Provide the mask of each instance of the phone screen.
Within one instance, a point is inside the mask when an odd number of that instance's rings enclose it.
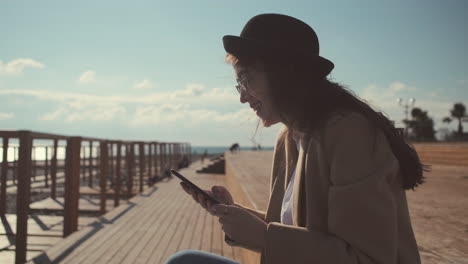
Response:
[[[218,203],[222,203],[219,201],[214,197],[210,195],[206,192],[204,191],[196,185],[182,175],[176,171],[172,169],[171,168],[171,173],[180,179],[184,182],[188,184],[189,186],[193,188],[198,192],[202,194],[208,199],[217,204]]]

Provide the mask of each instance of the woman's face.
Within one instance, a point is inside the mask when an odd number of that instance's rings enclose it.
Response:
[[[235,74],[239,84],[240,100],[241,103],[249,103],[249,105],[252,109],[262,121],[263,124],[266,128],[281,121],[278,114],[275,110],[272,103],[272,97],[266,73],[259,67],[239,67],[234,65]]]

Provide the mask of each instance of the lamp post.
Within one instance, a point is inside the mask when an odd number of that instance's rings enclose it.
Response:
[[[408,130],[409,113],[410,109],[414,106],[416,100],[414,99],[416,98],[411,98],[406,101],[401,98],[398,98],[397,101],[400,106],[404,108],[405,120],[406,120],[405,125],[405,136],[407,136]]]

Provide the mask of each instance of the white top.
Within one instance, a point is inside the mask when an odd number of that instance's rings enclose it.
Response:
[[[293,225],[292,214],[291,210],[292,206],[292,199],[291,201],[295,177],[296,168],[292,171],[292,175],[290,180],[288,184],[288,186],[283,198],[281,213],[281,223],[284,224],[289,225]],[[293,133],[293,138],[296,144],[296,145],[299,152],[301,137],[299,134]]]

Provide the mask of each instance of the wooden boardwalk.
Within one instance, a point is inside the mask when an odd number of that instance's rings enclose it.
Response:
[[[27,255],[28,259],[32,259],[34,257],[39,255],[44,251],[58,243],[62,240],[63,226],[63,216],[49,216],[33,214],[28,218],[28,248]],[[0,263],[5,264],[14,263],[15,256],[14,235],[16,231],[16,214],[8,214],[1,218],[2,223],[0,226]],[[89,225],[89,224],[97,219],[94,217],[79,217],[79,229]]]
[[[72,234],[65,239],[59,241],[40,256],[34,259],[34,263],[50,263],[51,261],[63,263],[160,263],[164,264],[168,257],[182,249],[197,249],[219,254],[246,264],[256,264],[255,256],[248,256],[246,261],[245,250],[227,245],[223,240],[224,235],[216,218],[210,215],[181,190],[178,178],[167,178],[132,199],[126,204],[119,206],[89,225]],[[468,259],[468,241],[461,234],[466,233],[468,201],[465,194],[468,187],[468,166],[439,165],[433,163],[433,171],[427,174],[428,181],[414,192],[407,191],[410,212],[423,263],[455,263],[459,260]],[[265,210],[268,199],[272,152],[242,152],[234,155],[226,154],[226,175],[198,174],[194,172],[202,165],[196,162],[190,167],[180,171],[205,189],[215,184],[228,186],[237,201],[260,210]],[[437,222],[437,229],[432,226]]]
[[[59,261],[63,263],[164,263],[167,258],[178,251],[186,249],[196,249],[210,252],[240,261],[240,256],[236,254],[237,250],[224,243],[224,234],[216,218],[212,216],[198,205],[180,188],[178,179],[174,177],[159,182],[142,194],[131,199],[128,204],[116,208],[91,225],[74,233],[35,259],[35,263],[48,263],[52,261]],[[224,175],[202,174],[195,173],[197,167],[195,163],[189,168],[180,171],[185,175],[204,188],[208,188],[214,184],[224,185]]]

